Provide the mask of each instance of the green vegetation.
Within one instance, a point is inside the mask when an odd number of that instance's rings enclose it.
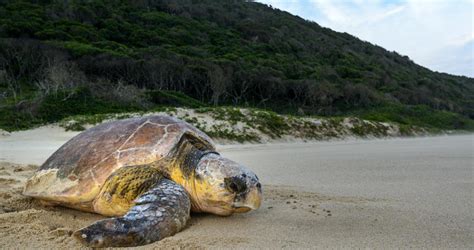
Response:
[[[383,107],[371,109],[366,111],[362,111],[354,114],[364,119],[382,122],[396,122],[402,125],[413,126],[435,129],[455,130],[457,129],[474,130],[474,120],[465,117],[459,114],[443,111],[434,110],[426,106],[421,105],[413,106],[392,105]]]
[[[134,111],[138,111],[139,107],[131,105],[126,105],[119,101],[108,101],[94,97],[88,88],[79,88],[72,91],[59,91],[55,93],[35,98],[27,102],[0,108],[0,114],[2,118],[0,120],[0,128],[10,131],[25,129],[40,125],[59,121],[69,116],[76,115],[92,115]]]
[[[269,135],[273,138],[278,138],[291,128],[290,127],[282,116],[280,116],[273,112],[257,110],[258,111],[252,111],[251,114],[252,119],[249,123],[254,125],[258,129]]]
[[[372,135],[378,137],[383,137],[388,135],[386,128],[386,127],[380,124],[367,124],[363,122],[359,121],[358,121],[354,123],[352,128],[350,129],[353,134],[360,137],[364,137],[368,135]],[[407,130],[406,133],[408,133],[412,130]],[[401,134],[404,135],[408,135],[406,134]]]
[[[277,114],[335,116],[355,115],[369,120],[397,122],[408,134],[415,126],[433,129],[455,129],[474,130],[474,79],[434,72],[416,64],[407,57],[360,40],[346,33],[339,33],[287,13],[253,1],[236,0],[180,0],[174,1],[78,0],[70,1],[48,0],[0,0],[0,128],[11,131],[28,128],[51,122],[59,122],[71,116],[101,116],[112,113],[137,112],[149,112],[167,107],[188,107],[204,112],[211,111],[218,119],[225,118],[235,125],[250,116],[249,129],[260,128],[271,137],[278,137],[289,130],[288,123],[282,121]],[[250,108],[251,115],[244,114],[238,109],[218,110],[215,106],[236,106]],[[231,137],[232,133],[224,128],[217,128],[209,132]],[[310,124],[299,125],[302,130],[315,131],[316,127]],[[365,134],[365,126],[353,128],[354,133]],[[69,129],[83,129],[82,124],[68,124]],[[256,109],[272,110],[278,113],[262,111]]]
[[[157,105],[170,106],[188,107],[193,108],[205,107],[207,105],[203,103],[182,93],[174,91],[167,91],[158,90],[154,91],[149,91],[148,93],[150,101]]]

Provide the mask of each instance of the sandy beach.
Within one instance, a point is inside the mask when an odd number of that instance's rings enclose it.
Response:
[[[188,227],[174,236],[140,248],[146,249],[159,248],[306,248],[366,247],[389,248],[399,247],[450,248],[471,248],[474,244],[474,195],[474,135],[432,137],[379,140],[359,140],[328,142],[218,146],[223,155],[242,163],[254,170],[263,182],[264,202],[261,208],[255,212],[225,217],[194,213]],[[53,208],[42,207],[38,202],[21,195],[22,184],[48,156],[76,133],[62,131],[58,128],[40,128],[0,136],[0,243],[3,248],[80,248],[79,244],[70,233],[97,220],[102,216],[59,207]]]

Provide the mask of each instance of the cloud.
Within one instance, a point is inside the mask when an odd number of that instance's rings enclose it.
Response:
[[[464,75],[473,76],[474,64],[474,59],[473,55],[474,47],[474,39],[472,38],[469,40],[460,40],[446,46],[438,51],[432,53],[431,57],[427,57],[427,61],[436,66],[438,71],[447,72],[458,75]],[[466,72],[470,72],[470,74],[466,74]]]
[[[473,17],[474,0],[454,0],[448,1],[432,0],[301,0],[259,0],[277,8],[285,10],[340,32],[347,32],[362,39],[381,46],[391,51],[396,51],[401,54],[407,55],[417,63],[437,71],[474,77],[474,67],[473,63],[474,49],[473,36],[474,32]]]

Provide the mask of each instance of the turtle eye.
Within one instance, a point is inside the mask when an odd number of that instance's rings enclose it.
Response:
[[[229,178],[225,178],[224,181],[225,187],[230,191],[238,194],[244,192],[247,188],[246,182],[241,178],[239,177],[231,177]]]

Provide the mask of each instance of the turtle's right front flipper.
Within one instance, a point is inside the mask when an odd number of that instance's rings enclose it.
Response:
[[[143,245],[156,241],[175,234],[184,228],[190,216],[190,201],[187,193],[184,188],[172,181],[167,179],[162,179],[148,191],[135,200],[135,205],[122,217],[106,219],[97,222],[87,227],[81,229],[75,232],[74,236],[79,239],[82,243],[90,247],[109,247],[118,246],[123,247]]]

